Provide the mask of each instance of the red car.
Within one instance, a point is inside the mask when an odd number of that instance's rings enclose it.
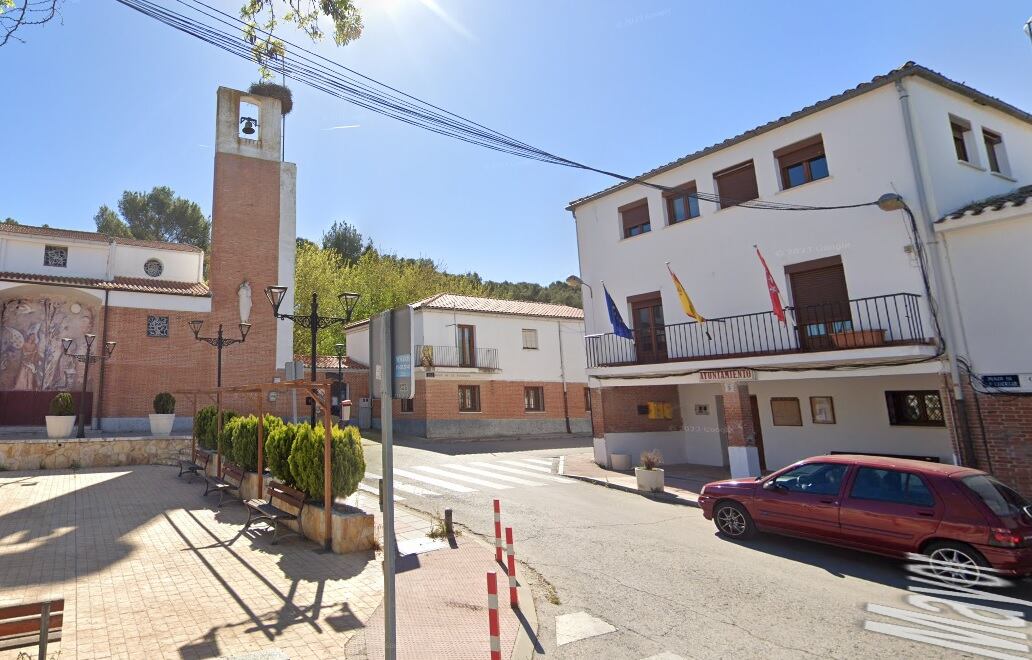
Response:
[[[714,520],[719,532],[733,539],[745,539],[760,531],[788,535],[895,557],[916,553],[959,564],[974,572],[980,567],[991,567],[1011,576],[1032,575],[1032,507],[1019,493],[982,471],[964,467],[911,460],[857,455],[835,455],[808,458],[762,478],[735,479],[708,483],[702,490],[698,501],[706,518]]]

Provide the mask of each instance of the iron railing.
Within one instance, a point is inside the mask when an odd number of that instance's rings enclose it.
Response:
[[[921,297],[915,294],[899,293],[811,306],[786,308],[786,323],[782,324],[772,312],[765,312],[708,319],[704,323],[692,322],[661,326],[653,332],[632,331],[633,339],[628,339],[609,333],[585,337],[588,368],[596,367],[705,359],[853,349],[879,346],[934,343],[924,333],[921,309]]]
[[[498,348],[481,348],[477,347],[470,350],[454,346],[438,346],[416,345],[416,356],[417,366],[430,368],[435,367],[464,367],[495,370],[499,370]]]

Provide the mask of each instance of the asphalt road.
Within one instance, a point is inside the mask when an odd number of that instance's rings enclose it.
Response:
[[[399,476],[397,481],[437,493],[399,492],[400,505],[433,514],[452,508],[456,522],[493,543],[492,499],[501,499],[504,525],[514,527],[516,553],[522,564],[516,573],[533,587],[540,623],[538,656],[558,658],[779,658],[783,657],[862,658],[975,657],[961,652],[864,630],[864,620],[913,625],[866,612],[869,603],[918,612],[906,602],[908,575],[901,562],[797,540],[766,536],[738,545],[719,536],[698,509],[664,503],[578,481],[527,486],[511,481],[502,489],[448,477],[457,474],[501,486],[490,474],[503,474],[525,481],[520,473],[548,474],[533,468],[561,455],[587,451],[581,438],[571,448],[570,441],[512,441],[395,446],[395,468],[454,484],[463,484],[473,492],[458,492]],[[558,646],[556,616],[585,612],[614,626],[616,631]],[[380,444],[366,444],[368,471],[379,474]],[[1032,601],[1032,588],[1025,582],[1001,593]],[[1032,608],[1006,605],[1021,612],[1026,620],[1032,620]],[[1018,650],[997,649],[1014,657],[1029,657]],[[479,472],[456,470],[456,464]],[[517,472],[497,471],[506,465]]]

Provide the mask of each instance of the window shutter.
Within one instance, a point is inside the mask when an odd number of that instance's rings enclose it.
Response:
[[[754,165],[752,161],[728,169],[714,175],[717,184],[718,194],[721,199],[721,208],[727,208],[740,202],[752,200],[759,197]]]
[[[648,223],[650,222],[648,204],[645,200],[621,211],[622,222],[625,235],[630,227]]]

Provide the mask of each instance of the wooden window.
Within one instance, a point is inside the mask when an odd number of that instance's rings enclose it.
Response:
[[[68,248],[64,246],[60,246],[46,245],[44,249],[44,265],[54,267],[67,267],[68,257]]]
[[[794,397],[771,397],[772,422],[774,426],[802,426],[802,419],[799,399]]]
[[[1002,137],[998,134],[983,128],[983,138],[987,154],[989,169],[993,172],[1002,173],[1001,167],[1002,155]]]
[[[667,211],[667,224],[674,224],[700,216],[699,203],[696,195],[697,189],[694,181],[687,184],[680,186],[674,190],[664,193]]]
[[[774,156],[778,160],[783,189],[788,189],[812,181],[827,177],[829,174],[827,161],[821,135],[813,137],[775,151]]]
[[[789,265],[784,268],[789,277],[801,345],[808,350],[828,350],[834,347],[834,341],[831,335],[840,332],[847,332],[853,330],[852,313],[841,256],[835,256]]]
[[[414,400],[412,399],[405,398],[400,400],[400,412],[405,413],[414,413]]]
[[[476,355],[475,326],[469,325],[457,325],[457,335],[459,366],[464,367],[476,367]]]
[[[647,199],[645,199],[620,207],[619,211],[621,219],[623,231],[623,237],[627,238],[649,232],[651,229]]]
[[[631,307],[631,317],[634,334],[636,359],[640,363],[660,362],[667,360],[666,333],[661,293],[658,291],[649,293],[632,296],[627,299]]]
[[[885,395],[890,425],[919,426],[945,426],[944,410],[939,392],[932,390],[926,391],[886,391]]]
[[[536,329],[523,329],[522,331],[523,349],[539,349],[538,340],[538,334]]]
[[[460,412],[479,412],[481,409],[480,396],[480,387],[475,385],[461,385],[458,387],[459,403],[459,408]]]
[[[720,205],[722,209],[747,201],[755,199],[759,197],[754,164],[752,160],[724,170],[713,175],[715,180],[718,194],[721,200]]]
[[[538,386],[524,387],[525,411],[530,412],[540,412],[544,411],[544,398],[543,387]]]
[[[591,412],[592,408],[591,396],[591,392],[590,388],[586,387],[584,388],[585,408],[586,412]]]
[[[970,124],[962,120],[951,117],[950,121],[952,136],[956,154],[958,160],[966,162],[971,162],[969,155],[967,144],[968,133],[970,132]]]

